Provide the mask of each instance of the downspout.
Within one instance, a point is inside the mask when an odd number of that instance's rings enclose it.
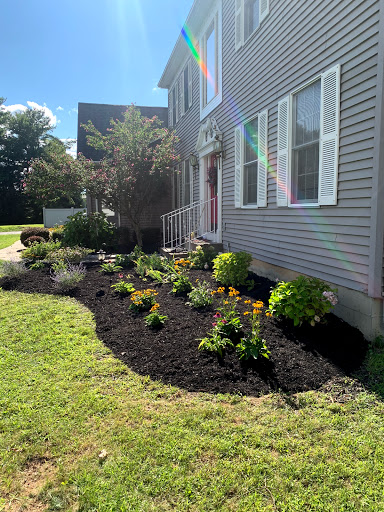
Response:
[[[375,298],[382,298],[383,288],[383,267],[384,245],[384,0],[379,0],[379,33],[377,83],[376,96],[375,119],[375,132],[373,158],[372,192],[371,207],[370,250],[369,263],[368,288],[368,296]]]

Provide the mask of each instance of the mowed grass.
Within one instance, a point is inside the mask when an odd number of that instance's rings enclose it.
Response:
[[[10,246],[14,243],[20,239],[20,235],[3,235],[1,236],[0,237],[0,250]]]
[[[45,503],[48,510],[91,512],[144,511],[280,511],[338,511],[384,511],[384,405],[378,395],[363,390],[344,403],[339,403],[333,393],[308,392],[289,397],[278,393],[259,399],[225,395],[192,394],[135,374],[115,358],[97,338],[92,314],[73,299],[0,291],[0,510],[42,511],[41,503]],[[383,383],[381,377],[384,365],[382,348],[378,345],[371,354],[372,384],[379,392]]]
[[[28,227],[44,227],[44,224],[27,224],[23,225],[4,225],[0,226],[0,232],[18,231],[22,231],[24,229]]]

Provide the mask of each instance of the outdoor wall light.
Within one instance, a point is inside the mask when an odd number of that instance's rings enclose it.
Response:
[[[214,153],[215,153],[219,156],[221,156],[224,160],[225,158],[225,152],[223,146],[223,142],[220,140],[216,139],[214,142],[213,149],[214,147]]]
[[[98,260],[101,262],[105,260],[106,254],[104,250],[100,249],[97,254],[98,254]]]
[[[193,169],[194,170],[199,169],[199,164],[198,159],[196,154],[191,153],[189,157],[190,165],[192,165]]]

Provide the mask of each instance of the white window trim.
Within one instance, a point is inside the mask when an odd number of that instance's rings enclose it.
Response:
[[[186,62],[183,66],[182,70],[179,76],[180,82],[180,90],[182,90],[182,94],[179,95],[182,99],[180,118],[182,118],[189,110],[193,104],[193,80],[192,71],[192,58],[188,58]],[[189,79],[188,88],[188,106],[187,110],[184,110],[185,106],[184,91],[184,73],[187,68],[188,70],[188,81]]]
[[[260,205],[256,204],[244,204],[244,170],[245,164],[244,160],[245,144],[245,125],[254,120],[259,118],[259,114],[256,114],[246,120],[242,123],[241,132],[241,164],[240,179],[241,177],[240,186],[240,204],[242,209],[258,209]],[[258,164],[257,171],[257,178],[258,180],[259,168],[259,156],[258,154],[257,163]]]
[[[235,5],[235,50],[238,50],[244,46],[258,33],[269,14],[269,6],[270,0],[259,0],[259,24],[245,40],[244,19],[245,13],[245,9],[244,0],[238,0],[241,5],[237,11]],[[240,29],[239,40],[238,44],[236,41],[236,18],[237,14],[240,18],[239,29]],[[264,1],[264,6],[262,5]]]
[[[215,9],[211,13],[205,26],[200,39],[200,51],[204,53],[205,43],[205,35],[210,25],[214,19],[216,19],[215,28],[217,35],[217,68],[218,80],[217,84],[218,88],[218,93],[210,102],[205,105],[204,103],[205,99],[204,90],[206,81],[202,70],[200,70],[200,122],[211,113],[222,101],[222,0],[217,0]]]

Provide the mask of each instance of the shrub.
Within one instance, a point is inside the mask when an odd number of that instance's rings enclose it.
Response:
[[[47,228],[37,227],[30,227],[23,230],[20,235],[20,240],[22,244],[26,247],[28,247],[25,242],[29,238],[33,236],[37,236],[43,238],[43,240],[48,241],[50,237],[50,234],[48,229]]]
[[[47,258],[51,253],[59,249],[61,245],[60,242],[50,242],[38,243],[34,242],[31,246],[22,251],[21,257],[24,259],[37,260],[43,260]]]
[[[213,275],[216,280],[217,281],[225,285],[230,285],[237,286],[246,284],[246,282],[248,275],[248,268],[252,259],[251,255],[245,252],[239,252],[237,253],[224,253],[216,257],[213,261]]]
[[[35,242],[40,243],[44,243],[45,241],[45,239],[43,237],[34,235],[30,237],[25,240],[24,245],[25,247],[29,247]]]
[[[307,322],[313,326],[321,320],[327,312],[328,313],[337,302],[336,291],[319,279],[302,276],[299,276],[296,280],[288,282],[279,282],[272,291],[269,301],[269,313],[276,316],[281,316],[292,319],[295,326],[300,326],[303,322]]]
[[[132,283],[121,280],[110,287],[116,292],[122,295],[127,295],[133,293],[135,290],[134,285],[133,287]]]
[[[27,272],[27,268],[25,262],[23,261],[9,260],[11,261],[0,261],[0,273],[4,276],[12,278],[16,278],[21,276]]]
[[[158,295],[155,289],[146,289],[142,291],[136,291],[132,293],[131,298],[132,303],[128,308],[137,312],[151,309],[151,308],[156,302],[155,297]]]
[[[106,215],[102,213],[93,213],[88,216],[84,212],[79,212],[71,217],[70,215],[68,222],[64,225],[63,244],[70,246],[75,246],[90,247],[97,250],[103,243],[109,246],[113,242],[115,235],[115,226],[107,220]]]
[[[52,263],[59,261],[67,261],[71,263],[79,263],[83,259],[89,254],[93,252],[93,250],[82,247],[77,246],[73,247],[62,247],[51,252],[47,255],[46,260],[47,262]]]
[[[204,307],[212,304],[213,300],[212,290],[210,289],[209,285],[205,280],[201,284],[197,279],[197,284],[188,295],[189,300],[186,304],[196,308]]]
[[[174,278],[173,283],[172,293],[183,293],[190,292],[192,289],[192,285],[189,279],[186,275],[181,274]]]
[[[163,326],[165,322],[168,318],[166,315],[160,315],[158,308],[161,306],[157,303],[155,303],[152,307],[149,314],[145,317],[145,322],[147,326],[154,328],[159,328]]]
[[[212,268],[213,261],[218,254],[216,250],[211,246],[197,246],[195,251],[188,253],[189,260],[193,263],[194,268],[199,269],[207,269]]]
[[[62,241],[64,236],[64,226],[62,225],[58,226],[56,226],[50,229],[51,239],[53,241]]]
[[[64,269],[62,268],[51,272],[51,278],[54,282],[54,285],[62,292],[67,292],[71,290],[76,287],[79,282],[84,278],[85,271],[85,267],[81,264],[75,265],[68,263]]]

